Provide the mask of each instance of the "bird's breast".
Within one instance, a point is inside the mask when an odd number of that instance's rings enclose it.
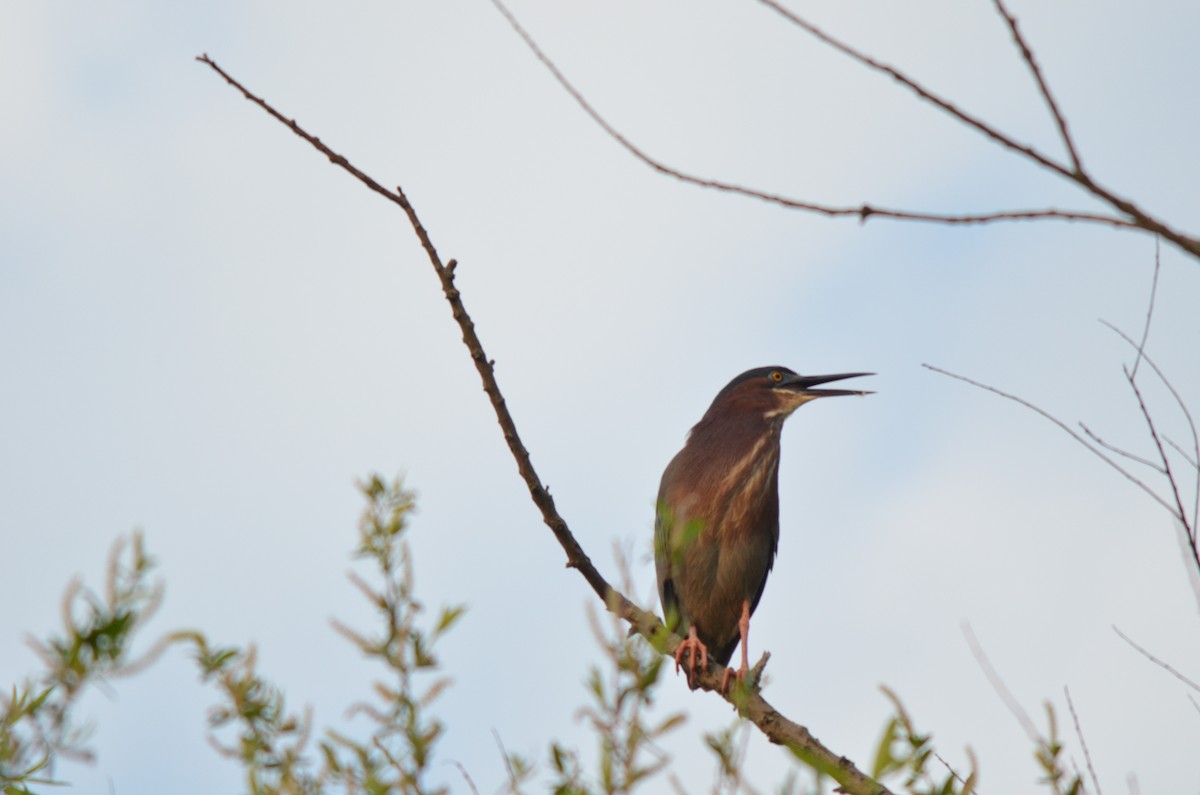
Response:
[[[725,541],[766,529],[774,530],[778,521],[777,477],[779,460],[778,434],[765,433],[747,445],[705,447],[706,453],[697,455],[685,448],[685,458],[675,466],[659,497],[673,510],[675,523],[700,520],[708,541]]]

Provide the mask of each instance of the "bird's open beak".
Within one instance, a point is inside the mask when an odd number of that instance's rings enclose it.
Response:
[[[874,394],[870,391],[838,389],[818,389],[812,388],[818,385],[840,380],[864,376],[874,375],[874,373],[864,373],[860,372],[825,375],[817,375],[811,376],[799,375],[789,376],[777,384],[777,388],[787,389],[796,393],[814,397],[861,395]]]

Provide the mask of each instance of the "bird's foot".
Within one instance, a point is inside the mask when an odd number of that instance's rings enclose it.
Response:
[[[722,678],[721,689],[720,691],[723,695],[729,693],[729,683],[734,679],[745,682],[749,667],[743,663],[741,667],[735,669],[731,667],[726,668]]]
[[[740,637],[741,659],[741,665],[736,669],[727,666],[723,675],[720,692],[724,695],[728,693],[731,679],[735,678],[744,683],[750,670],[748,655],[748,640],[750,613],[751,609],[749,601],[743,600],[742,610],[738,625]]]
[[[688,637],[683,640],[677,648],[674,654],[677,674],[681,668],[684,654],[690,652],[688,667],[688,681],[690,686],[696,668],[697,654],[700,658],[700,669],[708,669],[708,655],[707,648],[699,639],[694,626],[689,629]]]

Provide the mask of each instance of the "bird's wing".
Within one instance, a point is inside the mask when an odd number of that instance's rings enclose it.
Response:
[[[679,614],[679,605],[671,573],[671,566],[670,553],[668,548],[670,523],[666,517],[667,510],[665,505],[660,502],[656,513],[654,547],[658,587],[664,620],[670,623],[672,614]]]
[[[754,612],[763,594],[769,573],[773,567],[774,560],[777,552],[779,535],[779,525],[777,517],[772,528],[772,540],[766,567],[763,571],[762,580],[750,604],[750,613]]]

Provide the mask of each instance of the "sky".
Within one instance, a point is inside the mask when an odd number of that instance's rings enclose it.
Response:
[[[766,699],[865,768],[890,709],[878,686],[893,688],[948,762],[965,767],[967,745],[978,757],[981,792],[1032,791],[1038,777],[1031,744],[981,670],[961,630],[967,621],[1015,698],[1044,729],[1043,701],[1054,703],[1071,760],[1085,764],[1065,706],[1067,686],[1105,791],[1195,791],[1200,719],[1183,685],[1122,642],[1113,625],[1194,679],[1200,674],[1197,605],[1169,515],[1144,494],[1034,412],[920,367],[927,362],[998,386],[1142,455],[1154,454],[1121,371],[1130,351],[1099,319],[1140,334],[1155,266],[1153,238],[1085,224],[1025,223],[966,229],[820,218],[675,182],[636,162],[580,111],[486,0],[375,3],[255,2],[76,4],[6,0],[0,30],[0,534],[0,684],[18,682],[38,666],[24,639],[58,628],[63,589],[74,576],[99,585],[112,542],[140,527],[166,586],[165,604],[139,644],[181,627],[258,649],[260,669],[327,727],[362,729],[344,713],[377,675],[330,626],[330,618],[368,629],[371,613],[348,579],[361,503],[354,484],[371,473],[402,474],[420,498],[411,533],[418,592],[429,606],[464,603],[468,612],[440,650],[454,681],[436,709],[446,726],[432,780],[466,792],[459,764],[484,793],[507,779],[498,745],[545,763],[552,739],[593,752],[594,741],[579,720],[588,669],[602,657],[587,618],[594,599],[530,504],[428,262],[403,217],[192,60],[202,52],[385,185],[402,184],[444,257],[459,259],[458,282],[534,462],[580,542],[611,579],[615,545],[633,549],[636,598],[655,606],[650,540],[659,475],[718,390],[741,370],[776,363],[806,373],[873,371],[874,396],[806,405],[783,431],[780,554],[753,623],[751,656],[771,650]],[[511,1],[513,11],[600,112],[648,153],[687,171],[826,203],[891,205],[946,212],[1052,206],[1099,210],[1095,203],[807,37],[756,2]],[[1200,214],[1195,168],[1198,7],[1190,3],[1011,2],[1059,100],[1087,165],[1102,182],[1184,229]],[[989,2],[793,2],[788,7],[1058,157],[1055,127]],[[241,772],[205,743],[205,713],[215,699],[179,650],[82,703],[98,761],[58,767],[77,792],[239,792]],[[1195,408],[1199,264],[1165,244],[1148,351]],[[668,676],[655,708],[690,718],[664,745],[687,792],[710,791],[715,764],[700,738],[732,723],[729,705]],[[746,763],[758,788],[775,788],[790,767],[784,753],[753,735]],[[1146,381],[1146,396],[1165,432],[1182,441],[1184,426],[1161,387]]]

